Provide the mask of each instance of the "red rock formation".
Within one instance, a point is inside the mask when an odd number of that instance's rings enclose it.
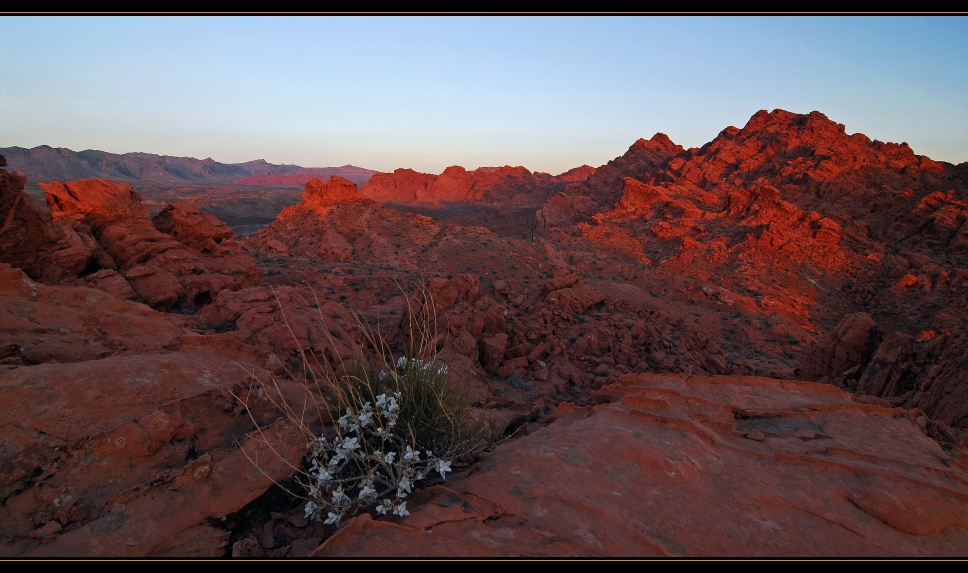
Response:
[[[728,128],[703,148],[684,150],[659,134],[565,190],[562,178],[515,168],[449,169],[438,177],[402,171],[382,177],[387,197],[409,192],[404,180],[423,181],[423,203],[398,208],[443,215],[435,219],[382,206],[337,178],[308,184],[302,199],[248,244],[259,248],[265,284],[211,294],[213,302],[192,315],[133,314],[107,294],[88,289],[52,292],[16,271],[0,272],[0,369],[23,404],[61,403],[42,380],[68,378],[74,396],[99,365],[118,382],[121,368],[169,372],[200,383],[204,377],[172,366],[161,351],[216,369],[225,357],[257,370],[253,355],[264,357],[281,380],[316,357],[330,365],[370,350],[361,324],[380,332],[395,354],[413,345],[413,320],[432,307],[437,329],[426,329],[430,344],[498,430],[523,438],[503,442],[470,473],[409,497],[408,518],[361,516],[325,544],[319,555],[346,556],[383,550],[424,555],[630,556],[875,555],[959,555],[966,543],[964,428],[968,428],[966,263],[961,245],[968,202],[968,166],[937,164],[901,146],[849,135],[820,114],[758,113],[744,129]],[[85,485],[83,508],[50,513],[53,488],[88,483],[81,452],[57,459],[60,477],[27,477],[57,464],[39,436],[51,426],[4,426],[0,462],[15,469],[0,511],[12,554],[61,555],[95,542],[119,554],[227,554],[226,533],[212,517],[229,507],[197,501],[229,485],[201,461],[171,465],[183,435],[174,412],[158,407],[174,427],[169,437],[158,414],[135,414],[93,437],[94,447],[122,436],[130,448],[104,458],[107,465],[136,464],[127,493],[106,503]],[[142,268],[162,255],[221,251],[235,242],[197,210],[173,205],[151,225],[161,252],[122,237],[120,224],[112,243],[120,261],[148,252]],[[334,531],[288,506],[233,534],[235,556],[306,556]],[[191,421],[197,439],[224,444],[244,430],[234,404],[216,388],[245,389],[224,376],[210,392],[174,399],[192,420],[211,419],[219,429]],[[147,534],[105,533],[122,504],[143,512],[172,501],[186,505],[151,527],[167,540],[148,550]],[[128,282],[104,268],[79,279],[117,293]],[[90,225],[98,239],[114,224],[78,211],[60,218]],[[142,404],[109,383],[115,412]],[[533,230],[534,209],[523,203],[553,188]],[[139,346],[128,339],[128,323],[149,333]],[[46,307],[59,301],[77,306],[55,318]],[[497,219],[512,221],[498,233],[481,227]],[[212,461],[232,457],[217,444]],[[165,477],[139,482],[161,466]],[[27,418],[47,420],[47,411],[32,410]],[[71,374],[56,364],[75,357]],[[799,375],[833,384],[790,381]],[[227,460],[225,472],[245,471]]]
[[[586,164],[569,170],[558,175],[551,177],[554,181],[570,183],[582,182],[586,180],[596,172],[596,168],[590,166]]]
[[[908,146],[872,141],[861,134],[847,135],[842,127],[816,112],[804,115],[777,110],[757,113],[743,129],[727,128],[710,144],[635,168],[628,166],[632,152],[597,171],[588,181],[549,201],[536,215],[541,226],[552,230],[546,237],[559,251],[588,252],[588,260],[608,261],[611,268],[634,268],[633,261],[644,261],[666,277],[689,276],[701,281],[701,291],[717,303],[763,321],[769,344],[748,328],[737,327],[749,339],[741,346],[722,341],[734,356],[726,366],[749,369],[749,362],[736,356],[751,347],[789,358],[810,348],[798,345],[816,340],[810,333],[831,334],[812,355],[806,352],[798,362],[804,376],[838,381],[858,391],[885,397],[905,406],[921,408],[934,417],[944,410],[944,421],[963,427],[968,419],[959,388],[968,383],[954,373],[953,353],[964,347],[965,323],[953,317],[963,314],[958,285],[963,283],[963,237],[968,219],[963,171],[914,154]],[[861,334],[832,330],[844,317],[862,311],[877,316],[882,333],[899,330],[911,338],[929,330],[950,332],[949,341],[915,358],[916,345],[884,348],[881,367],[867,367],[876,346],[856,340],[874,332],[866,326]],[[594,197],[616,198],[575,213],[568,194],[592,204]],[[679,304],[692,304],[690,292],[660,289]],[[588,272],[597,265],[573,252],[566,260]]]
[[[859,312],[847,316],[830,335],[813,349],[811,356],[804,361],[803,371],[806,376],[813,379],[827,379],[831,381],[840,377],[857,379],[860,366],[867,363],[880,341],[880,333],[877,324],[868,313]]]
[[[426,197],[430,195],[430,190],[436,179],[435,175],[421,173],[408,169],[395,169],[392,173],[375,173],[360,190],[361,194],[376,201],[387,202],[398,202],[405,203],[417,201],[417,196]]]
[[[360,190],[361,194],[374,200],[395,203],[457,203],[478,202],[523,205],[539,205],[569,182],[582,181],[594,172],[593,168],[583,166],[554,177],[543,173],[532,173],[524,167],[484,167],[471,171],[459,166],[450,166],[437,176],[415,172],[409,169],[398,169],[391,173],[380,173],[373,176]]]
[[[82,224],[63,219],[54,219],[48,209],[24,193],[25,178],[0,168],[0,213],[4,214],[0,229],[0,261],[22,269],[32,278],[48,284],[56,284],[65,280],[72,280],[91,267],[114,268],[114,262],[97,244],[86,227]],[[0,166],[7,164],[0,155]]]
[[[42,185],[56,217],[73,221],[89,226],[98,242],[112,259],[121,275],[127,280],[134,292],[150,306],[161,309],[207,304],[219,291],[241,289],[258,281],[261,271],[230,237],[231,233],[224,224],[190,206],[177,205],[166,209],[156,218],[156,223],[176,236],[158,230],[131,185],[103,180],[84,180],[66,183],[54,182]]]
[[[563,193],[559,193],[554,196],[540,209],[536,213],[537,225],[542,228],[570,225],[580,220],[591,216],[596,210],[596,205],[591,198],[581,195],[573,196]]]
[[[311,352],[334,367],[342,360],[355,360],[361,356],[358,341],[362,340],[356,320],[343,305],[330,301],[319,304],[317,297],[307,288],[283,287],[272,290],[262,287],[251,287],[239,291],[222,293],[209,305],[199,311],[196,316],[200,330],[230,331],[232,337],[272,351],[282,357],[297,357],[302,361],[302,352]]]
[[[829,385],[745,377],[697,377],[644,375],[628,376],[598,392],[599,405],[583,408],[563,404],[545,426],[531,425],[526,436],[503,445],[464,479],[449,479],[423,492],[407,506],[411,514],[404,518],[363,515],[348,523],[311,554],[318,558],[387,557],[642,557],[912,556],[958,556],[968,550],[968,452],[963,445],[947,451],[923,432],[923,414],[861,402]]]
[[[654,208],[660,207],[672,200],[662,188],[644,184],[631,177],[625,177],[624,182],[623,194],[614,209],[619,212],[624,211],[637,216],[651,216],[654,212]]]
[[[862,134],[847,135],[844,126],[831,121],[819,111],[801,115],[778,109],[771,112],[761,110],[754,115],[741,131],[732,126],[725,129],[711,142],[688,157],[682,157],[668,165],[682,180],[701,186],[717,185],[725,179],[750,182],[759,177],[767,177],[779,184],[792,183],[797,184],[831,182],[848,172],[861,170],[873,165],[882,166],[894,172],[941,171],[943,167],[929,159],[914,154],[907,144],[872,142]]]
[[[210,214],[200,211],[193,205],[189,203],[169,204],[152,218],[153,225],[160,231],[171,236],[187,246],[191,246],[202,251],[214,252],[218,250],[218,245],[226,239],[232,238],[233,232],[226,224]]]
[[[302,207],[314,210],[321,217],[325,217],[331,207],[339,203],[361,198],[355,183],[338,176],[333,176],[325,183],[315,177],[306,184],[303,195]]]
[[[293,425],[273,425],[280,414],[252,384],[251,373],[264,374],[249,349],[212,337],[196,336],[170,323],[163,314],[92,288],[43,285],[32,281],[19,270],[0,263],[0,457],[0,556],[13,557],[221,556],[226,553],[230,534],[218,525],[223,517],[237,512],[288,475],[304,446]],[[268,428],[263,435],[248,435],[254,421]],[[289,382],[280,382],[291,394]],[[248,396],[244,405],[236,397]]]
[[[428,217],[387,209],[374,201],[361,196],[353,183],[335,176],[325,183],[315,180],[307,184],[302,201],[283,210],[274,222],[260,232],[253,242],[258,250],[268,253],[284,249],[286,253],[328,260],[355,260],[361,256],[368,260],[388,264],[416,267],[415,254],[433,240],[441,229]],[[402,227],[409,230],[406,242],[399,239]]]
[[[599,168],[584,181],[570,185],[565,191],[565,195],[572,197],[582,196],[590,199],[595,205],[594,209],[586,208],[587,213],[576,213],[581,220],[593,213],[609,209],[620,200],[626,177],[632,177],[642,181],[650,181],[674,157],[684,151],[682,147],[675,144],[664,133],[657,133],[650,140],[640,139],[635,142],[624,155]],[[561,210],[554,205],[545,205],[538,213],[539,221],[544,221],[543,226],[548,227],[572,223],[571,217],[563,219],[546,212],[546,209]],[[557,199],[560,205],[562,199]]]
[[[54,288],[32,281],[20,270],[0,263],[0,364],[24,365],[54,362],[65,363],[92,360],[118,353],[158,351],[176,348],[180,345],[180,330],[165,321],[161,315],[145,307],[91,288]],[[53,331],[49,325],[59,325]]]

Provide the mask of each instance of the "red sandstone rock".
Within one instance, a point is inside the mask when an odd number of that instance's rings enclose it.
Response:
[[[514,505],[520,497],[491,495],[495,484],[412,498],[411,515],[434,524],[430,533],[417,524],[416,536],[473,556],[479,547],[527,555],[537,546],[554,555],[650,555],[633,543],[640,538],[657,553],[693,555],[799,555],[819,546],[828,555],[874,555],[877,542],[903,555],[950,551],[964,527],[938,500],[961,502],[963,491],[935,490],[936,462],[955,472],[968,468],[968,454],[958,446],[968,415],[964,289],[968,283],[959,253],[968,171],[915,155],[905,147],[848,135],[820,114],[799,115],[780,111],[758,114],[745,129],[728,128],[710,145],[686,151],[662,137],[638,141],[628,153],[553,199],[537,215],[543,225],[532,240],[501,201],[484,208],[443,203],[418,215],[396,211],[323,184],[253,241],[270,272],[263,287],[211,295],[215,302],[193,316],[168,316],[200,339],[251,344],[279,355],[274,370],[300,369],[302,348],[330,359],[362,347],[352,312],[381,329],[398,350],[408,345],[406,286],[423,278],[434,299],[439,327],[432,343],[453,373],[469,381],[475,401],[518,436],[536,436],[576,413],[599,425],[545,440],[542,445],[569,443],[568,452],[591,452],[587,467],[643,459],[633,487],[607,479],[619,502],[571,511],[572,487],[552,525]],[[517,168],[451,169],[440,189],[481,206],[492,198],[535,197],[554,177]],[[251,556],[301,555],[331,530],[287,524],[284,512],[248,536]],[[629,390],[629,376],[644,374],[765,374],[775,378],[792,378],[796,369],[870,394],[848,404],[832,386],[719,377],[708,385],[696,376],[677,386]],[[519,476],[569,476],[574,464],[540,465],[546,452],[533,449],[494,465],[495,483],[513,482]],[[682,482],[703,511],[640,498],[641,475],[675,472],[661,487],[681,493]],[[630,545],[605,541],[596,531],[622,531],[630,522],[621,507],[635,507],[678,535],[655,537],[651,523],[620,537]],[[181,553],[217,546],[228,552],[224,530],[194,526],[179,539]],[[748,475],[761,476],[751,515],[780,529],[740,517],[720,502],[742,496]],[[83,510],[71,508],[26,534],[35,541],[69,532]],[[584,407],[617,395],[637,423],[610,418],[614,406]],[[683,440],[694,430],[705,450],[687,441],[656,449],[673,425]],[[485,228],[440,223],[435,213],[467,213],[447,221],[470,225],[506,218],[508,225]],[[7,371],[31,363],[14,343],[5,346]],[[542,430],[540,420],[565,401],[581,405]],[[857,485],[857,459],[873,461],[881,473]],[[78,279],[107,288],[122,277],[105,270]],[[656,431],[648,445],[618,452],[606,448]],[[158,280],[157,271],[142,263],[124,271],[136,280]],[[911,491],[895,484],[897,475],[934,476]],[[472,515],[446,499],[455,493],[482,510]],[[505,538],[489,537],[493,525],[531,549],[511,548]],[[587,438],[624,427],[602,447]],[[832,521],[845,525],[837,542],[826,534]],[[727,460],[718,480],[702,480],[718,470],[709,459]],[[486,508],[511,507],[517,521]],[[362,530],[391,523],[357,520]],[[578,527],[579,512],[599,528]],[[835,503],[819,509],[810,501],[829,498]],[[481,188],[488,176],[507,185]],[[36,339],[58,337],[34,326]],[[269,285],[286,300],[277,309]],[[917,433],[907,434],[890,424],[909,424]],[[778,387],[791,391],[785,399],[771,393]],[[645,420],[659,420],[657,429],[639,426]],[[519,468],[509,481],[503,464]],[[543,477],[541,496],[555,487]],[[152,488],[161,499],[178,493]],[[793,531],[813,532],[795,543]],[[696,543],[697,529],[711,533]]]
[[[270,349],[284,358],[297,357],[300,362],[304,352],[311,352],[335,366],[343,359],[350,360],[357,359],[361,353],[358,344],[360,337],[355,320],[341,304],[320,301],[306,288],[282,287],[271,290],[264,287],[252,287],[237,291],[225,291],[215,298],[212,304],[200,310],[196,315],[200,330],[231,331],[233,337]]]
[[[559,193],[551,198],[543,207],[536,212],[537,223],[539,227],[546,228],[572,224],[592,214],[595,209],[595,203],[590,198],[583,196],[570,196],[563,193]]]
[[[263,372],[249,349],[210,337],[194,336],[166,321],[166,315],[92,288],[45,285],[31,281],[22,271],[0,263],[0,425],[1,461],[4,468],[0,481],[0,555],[12,557],[222,556],[230,534],[218,526],[222,517],[234,513],[265,492],[274,480],[284,479],[304,449],[294,424],[273,426],[280,414],[252,384],[251,374]],[[268,427],[264,436],[251,435],[253,421]],[[283,380],[287,395],[302,395]],[[235,397],[247,396],[243,405]]]
[[[377,201],[402,202],[410,202],[417,201],[418,195],[424,197],[429,195],[429,190],[435,181],[436,177],[430,174],[419,173],[411,169],[397,169],[390,173],[377,173],[370,178],[360,191],[362,195]]]
[[[479,351],[484,369],[488,372],[496,370],[499,365],[503,363],[508,341],[508,336],[504,333],[498,333],[494,335],[486,338],[482,338],[479,343]]]
[[[162,315],[145,307],[95,289],[80,287],[53,287],[32,281],[20,270],[0,263],[0,364],[17,365],[78,362],[134,352],[154,352],[176,349],[181,345],[181,331],[166,321]]]
[[[326,184],[317,181],[308,183],[302,201],[283,210],[275,221],[251,240],[261,252],[307,256],[320,259],[349,261],[363,259],[382,264],[417,268],[416,259],[421,250],[434,240],[440,232],[440,227],[425,216],[391,210],[358,194],[354,184],[335,177]],[[401,226],[411,230],[406,241],[399,240]]]
[[[651,215],[654,207],[669,202],[670,198],[662,188],[646,185],[631,177],[627,177],[624,181],[624,188],[622,197],[616,205],[616,211],[624,211],[639,215]]]
[[[544,227],[550,227],[570,224],[576,222],[576,217],[583,218],[595,212],[602,212],[614,206],[622,196],[624,178],[632,177],[642,181],[651,180],[650,176],[656,173],[669,162],[671,158],[684,151],[682,147],[673,143],[665,134],[657,133],[651,140],[640,139],[634,143],[624,155],[599,168],[583,182],[573,184],[565,190],[564,195],[570,198],[570,205],[561,197],[556,196],[538,212],[539,224]]]
[[[846,317],[831,335],[814,349],[812,355],[804,362],[804,374],[810,377],[836,379],[852,368],[857,368],[867,363],[880,341],[879,327],[868,313],[855,313]],[[855,369],[854,376],[855,380],[857,374]]]
[[[217,245],[232,237],[233,232],[226,224],[210,214],[200,211],[193,205],[189,203],[179,203],[168,205],[152,218],[153,225],[160,231],[171,236],[187,246],[191,246],[197,249],[211,252],[217,250]]]
[[[643,376],[628,376],[598,393],[607,402],[590,408],[561,405],[549,424],[507,444],[486,458],[470,477],[450,479],[420,494],[420,504],[410,504],[407,518],[356,517],[312,554],[316,557],[497,557],[581,557],[872,556],[961,555],[968,546],[966,469],[951,463],[961,450],[949,454],[895,409],[856,403],[851,396],[828,385],[738,377]],[[891,447],[902,440],[909,446],[902,452]]]
[[[350,181],[334,175],[324,183],[316,177],[306,183],[302,203],[304,207],[316,211],[322,218],[326,215],[331,207],[336,204],[360,198],[356,184]]]
[[[156,219],[156,224],[178,237],[159,231],[130,185],[102,180],[85,180],[65,183],[53,182],[43,186],[56,217],[77,221],[90,226],[95,237],[136,294],[150,306],[161,309],[204,305],[222,290],[234,290],[256,283],[262,272],[231,238],[231,231],[211,215],[203,214],[191,205],[168,206]]]
[[[93,264],[113,268],[113,261],[101,249],[90,235],[90,230],[66,220],[54,220],[49,210],[24,193],[25,178],[0,169],[0,213],[4,214],[0,227],[0,260],[23,270],[34,279],[49,284],[56,284],[64,280],[71,280]]]
[[[550,196],[563,188],[565,183],[582,181],[595,172],[594,168],[583,166],[554,177],[547,174],[532,173],[523,167],[506,166],[494,168],[483,167],[470,172],[461,166],[450,166],[439,175],[422,174],[409,169],[398,169],[391,173],[379,173],[370,178],[360,190],[361,194],[374,200],[396,203],[418,202],[423,203],[484,202],[490,203],[540,205]]]
[[[249,378],[239,361],[201,348],[171,354],[120,357],[69,365],[43,365],[0,373],[5,390],[0,429],[4,443],[13,445],[13,467],[5,480],[5,502],[0,510],[3,554],[37,557],[223,556],[229,535],[217,525],[220,519],[249,503],[273,485],[269,478],[282,479],[301,453],[300,436],[289,427],[271,425],[279,411],[250,399],[246,411],[233,397],[248,386]],[[247,411],[269,429],[264,435],[245,436],[252,423]],[[28,404],[45,406],[25,418],[17,414]],[[46,527],[55,522],[64,529]]]

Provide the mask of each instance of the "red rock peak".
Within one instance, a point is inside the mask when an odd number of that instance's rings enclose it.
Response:
[[[332,175],[325,184],[319,178],[314,178],[307,182],[303,194],[303,201],[307,207],[315,207],[327,209],[339,203],[363,198],[358,192],[356,184],[337,175]]]

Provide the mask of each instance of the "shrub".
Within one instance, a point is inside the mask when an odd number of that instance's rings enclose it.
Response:
[[[393,353],[386,339],[357,319],[369,347],[368,356],[340,357],[336,368],[308,352],[303,352],[308,391],[324,405],[319,418],[336,421],[315,433],[300,414],[287,403],[276,385],[261,385],[266,394],[281,397],[276,406],[302,430],[308,452],[303,466],[296,471],[295,481],[302,491],[289,493],[306,500],[305,515],[311,519],[337,526],[344,517],[371,507],[379,514],[408,515],[406,498],[415,488],[452,471],[452,464],[467,459],[492,444],[490,425],[473,411],[466,386],[451,378],[450,369],[437,358],[434,304],[424,288],[408,295],[407,340],[403,353]]]

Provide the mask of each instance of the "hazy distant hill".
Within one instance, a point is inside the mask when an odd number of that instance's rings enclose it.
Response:
[[[91,178],[101,178],[130,183],[143,182],[179,184],[223,184],[301,186],[314,177],[327,178],[332,175],[339,175],[362,186],[376,171],[350,165],[339,167],[307,168],[295,165],[274,165],[261,159],[237,164],[224,164],[208,158],[203,160],[186,157],[177,157],[138,152],[117,154],[94,150],[76,152],[65,148],[54,148],[45,145],[29,149],[20,147],[0,148],[0,154],[7,158],[10,170],[26,174],[30,186],[55,180],[64,181]]]

